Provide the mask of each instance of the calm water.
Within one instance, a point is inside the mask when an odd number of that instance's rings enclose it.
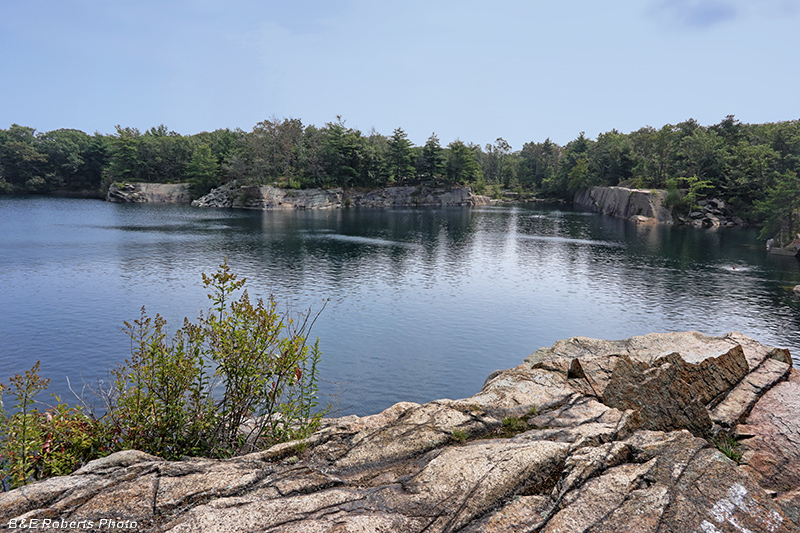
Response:
[[[800,350],[800,301],[790,289],[800,282],[800,263],[792,258],[766,256],[754,230],[700,230],[688,228],[639,227],[622,220],[542,206],[478,208],[264,212],[196,209],[187,206],[121,205],[92,200],[0,197],[0,379],[4,381],[41,358],[43,374],[52,378],[50,390],[68,398],[67,375],[74,386],[106,377],[106,370],[130,355],[130,342],[122,331],[123,321],[137,318],[141,305],[178,325],[184,316],[194,317],[208,306],[199,273],[214,271],[225,256],[235,271],[247,277],[251,297],[274,293],[279,301],[300,309],[331,299],[312,332],[321,338],[323,393],[338,393],[340,413],[370,414],[401,400],[422,402],[444,397],[459,398],[475,394],[491,371],[517,365],[535,349],[575,335],[615,339],[656,331],[698,330],[712,335],[737,330],[766,343],[789,348],[797,361]]]

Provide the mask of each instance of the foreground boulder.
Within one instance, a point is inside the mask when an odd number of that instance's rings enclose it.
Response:
[[[738,333],[713,338],[695,333],[651,334],[616,342],[574,337],[533,353],[520,367],[493,373],[478,394],[462,400],[440,400],[424,404],[400,403],[377,415],[326,420],[321,430],[302,442],[285,443],[260,452],[224,461],[195,459],[170,463],[137,451],[124,451],[93,462],[68,477],[53,478],[0,495],[0,515],[24,524],[108,520],[143,531],[402,532],[702,532],[797,532],[800,510],[800,375],[792,369],[788,351],[768,347]],[[713,442],[734,442],[734,436],[742,441],[738,450],[725,448],[734,461],[716,448]]]

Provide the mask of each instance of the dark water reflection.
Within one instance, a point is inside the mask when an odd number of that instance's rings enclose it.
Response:
[[[119,205],[87,200],[5,197],[0,202],[0,380],[27,368],[39,358],[53,390],[67,397],[66,375],[74,383],[106,376],[106,369],[128,356],[129,344],[121,330],[123,320],[135,319],[142,304],[177,325],[184,316],[194,316],[208,305],[199,274],[213,271],[225,256],[236,271],[247,277],[251,296],[276,295],[279,301],[301,310],[330,299],[313,332],[322,339],[324,392],[344,391],[338,400],[350,413],[374,413],[400,400],[425,401],[443,397],[463,397],[475,393],[491,370],[518,365],[531,351],[572,335],[618,338],[655,331],[699,330],[712,335],[737,330],[800,355],[800,301],[790,289],[800,282],[800,266],[793,258],[766,256],[754,230],[708,230],[644,226],[587,213],[540,206],[479,208],[261,212],[193,209],[185,206]]]

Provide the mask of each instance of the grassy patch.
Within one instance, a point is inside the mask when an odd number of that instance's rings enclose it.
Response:
[[[716,438],[711,438],[712,442],[720,452],[721,452],[733,461],[738,464],[742,456],[741,446],[740,442],[730,435],[720,435]]]
[[[500,437],[501,438],[509,438],[534,428],[535,427],[528,423],[528,418],[537,414],[537,409],[535,406],[527,412],[527,414],[521,417],[505,417],[502,421],[502,426],[496,430],[492,438]]]
[[[455,428],[452,432],[451,436],[453,440],[459,443],[463,443],[467,441],[468,435],[464,430],[456,429]]]
[[[526,431],[528,428],[528,424],[525,418],[519,417],[507,417],[502,420],[503,427],[503,431],[507,433],[514,434],[520,433]]]

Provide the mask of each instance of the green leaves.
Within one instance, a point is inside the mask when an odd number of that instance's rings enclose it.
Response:
[[[169,459],[191,456],[228,457],[280,442],[305,438],[317,429],[327,409],[319,409],[317,395],[317,368],[321,357],[318,342],[308,346],[307,337],[319,313],[306,312],[295,315],[280,311],[274,298],[252,302],[245,291],[235,298],[247,280],[237,278],[225,261],[214,274],[202,276],[213,306],[207,315],[185,323],[170,337],[166,320],[159,315],[150,318],[143,307],[139,318],[124,327],[131,340],[131,357],[111,371],[114,381],[109,389],[100,391],[107,410],[102,420],[84,413],[81,407],[69,407],[56,397],[56,405],[42,412],[33,407],[36,395],[47,388],[49,381],[40,377],[38,361],[29,372],[10,378],[11,387],[0,384],[0,392],[12,393],[14,414],[5,413],[0,402],[0,481],[14,488],[33,480],[70,473],[92,459],[123,449],[136,449]]]
[[[687,204],[690,211],[696,207],[696,202],[706,196],[705,190],[713,189],[713,186],[710,180],[702,180],[697,177],[697,175],[679,178],[677,179],[686,185],[687,190],[684,196],[684,200]]]
[[[443,175],[445,171],[446,156],[437,136],[433,133],[428,139],[421,152],[418,164],[419,170],[422,176],[432,180]]]
[[[84,414],[80,407],[69,407],[56,398],[57,405],[42,412],[33,407],[36,396],[47,388],[50,380],[39,377],[40,363],[38,362],[22,375],[18,374],[10,379],[11,386],[0,385],[0,392],[10,392],[15,399],[13,415],[4,411],[0,401],[0,480],[4,489],[18,487],[31,481],[72,472],[86,462],[107,452],[105,444],[108,440],[103,434],[103,430],[98,420]]]
[[[776,177],[774,185],[766,190],[766,199],[756,201],[756,209],[764,224],[759,238],[776,237],[777,245],[784,245],[793,239],[796,233],[800,228],[800,217],[797,212],[800,208],[800,180],[794,172],[787,171]]]
[[[477,182],[484,176],[475,156],[474,152],[461,141],[457,140],[448,145],[448,149],[446,168],[447,177],[449,181],[456,183],[472,183]]]
[[[199,317],[196,323],[187,320],[170,340],[165,333],[166,322],[159,316],[148,318],[143,308],[141,318],[125,328],[135,345],[127,365],[116,370],[115,401],[109,404],[109,415],[119,433],[121,448],[135,448],[172,459],[187,455],[229,456],[255,449],[259,446],[304,437],[317,428],[325,410],[317,411],[317,366],[320,356],[318,344],[308,347],[306,340],[315,317],[310,311],[295,318],[280,312],[274,298],[252,302],[245,290],[236,300],[233,295],[244,286],[246,280],[237,278],[225,261],[214,274],[202,276],[213,306],[207,317]]]
[[[212,154],[211,149],[207,144],[202,144],[194,150],[192,158],[187,166],[186,173],[188,180],[190,192],[195,199],[208,193],[212,189],[220,185],[219,166],[216,157]]]
[[[388,149],[387,158],[389,177],[392,182],[402,183],[413,178],[416,171],[413,163],[414,159],[413,144],[408,140],[407,135],[402,128],[396,128],[387,143]]]

